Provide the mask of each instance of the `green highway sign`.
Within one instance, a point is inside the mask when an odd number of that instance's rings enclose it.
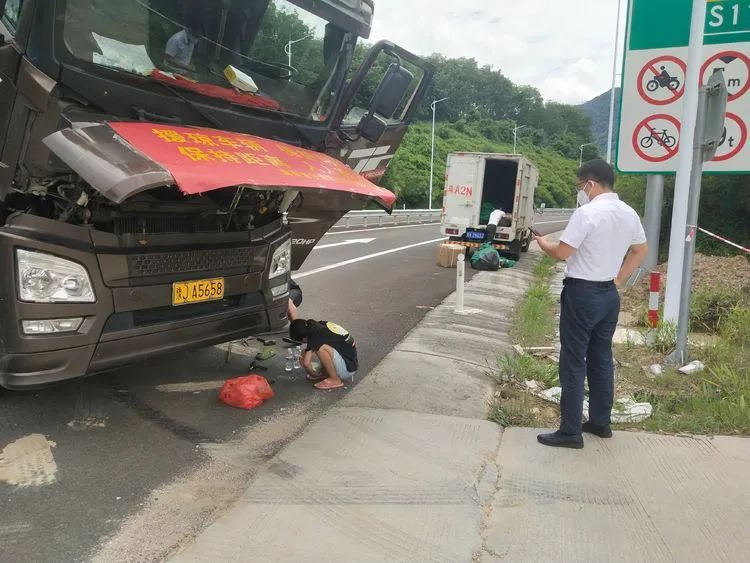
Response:
[[[636,50],[673,47],[684,47],[688,46],[691,17],[691,2],[687,0],[631,0],[632,18],[629,22],[630,28],[630,50]],[[708,45],[750,41],[750,0],[709,0],[705,28],[704,43]]]
[[[750,0],[709,1],[705,29],[705,37],[704,41],[706,44],[750,41]]]
[[[629,0],[628,23],[622,83],[622,97],[620,115],[620,130],[617,152],[617,167],[621,172],[644,173],[674,173],[677,165],[686,82],[688,48],[693,4],[690,0]],[[724,131],[714,158],[703,167],[706,173],[749,173],[750,166],[750,0],[707,0],[704,34],[704,44],[700,75],[701,84],[707,84],[713,73],[720,70],[724,75],[729,96]]]

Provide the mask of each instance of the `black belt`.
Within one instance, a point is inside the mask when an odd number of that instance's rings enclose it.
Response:
[[[614,281],[592,281],[575,278],[564,278],[563,285],[578,285],[591,287],[598,288],[609,288],[615,286]]]

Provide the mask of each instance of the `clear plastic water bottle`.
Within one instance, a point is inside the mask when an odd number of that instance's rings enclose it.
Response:
[[[301,352],[299,351],[299,347],[294,349],[293,364],[293,368],[295,372],[295,373],[299,371],[301,367],[301,365],[299,359]]]
[[[290,349],[287,355],[285,362],[285,372],[292,372],[294,368],[294,359],[292,350]]]

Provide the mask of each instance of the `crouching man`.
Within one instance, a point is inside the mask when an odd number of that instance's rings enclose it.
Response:
[[[301,361],[308,375],[307,380],[316,382],[315,388],[321,390],[330,390],[344,387],[345,382],[352,382],[358,368],[358,361],[355,341],[351,334],[344,328],[330,321],[320,321],[297,319],[290,323],[290,337],[294,340],[305,343],[307,347]],[[316,373],[312,367],[313,354],[317,356],[322,366],[322,374]]]

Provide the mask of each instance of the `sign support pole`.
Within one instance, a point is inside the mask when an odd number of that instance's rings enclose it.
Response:
[[[704,158],[704,149],[703,140],[705,135],[706,125],[707,96],[705,88],[701,88],[699,100],[695,133],[695,140],[692,153],[692,170],[690,180],[690,188],[686,236],[682,239],[684,258],[681,278],[682,292],[680,297],[677,330],[676,350],[670,359],[683,365],[687,362],[688,335],[690,318],[690,301],[697,230],[702,179]]]
[[[707,4],[707,0],[693,0],[691,27],[685,88],[685,103],[680,136],[680,144],[673,207],[664,312],[664,322],[677,323],[678,319],[682,292],[690,289],[682,286],[682,277],[684,258],[684,238],[686,233],[691,174],[692,170],[699,97],[699,88],[704,30]]]
[[[654,270],[658,263],[661,228],[664,185],[664,175],[647,175],[647,187],[645,203],[645,209],[644,226],[649,247],[647,256],[642,266],[645,271],[649,272]]]

